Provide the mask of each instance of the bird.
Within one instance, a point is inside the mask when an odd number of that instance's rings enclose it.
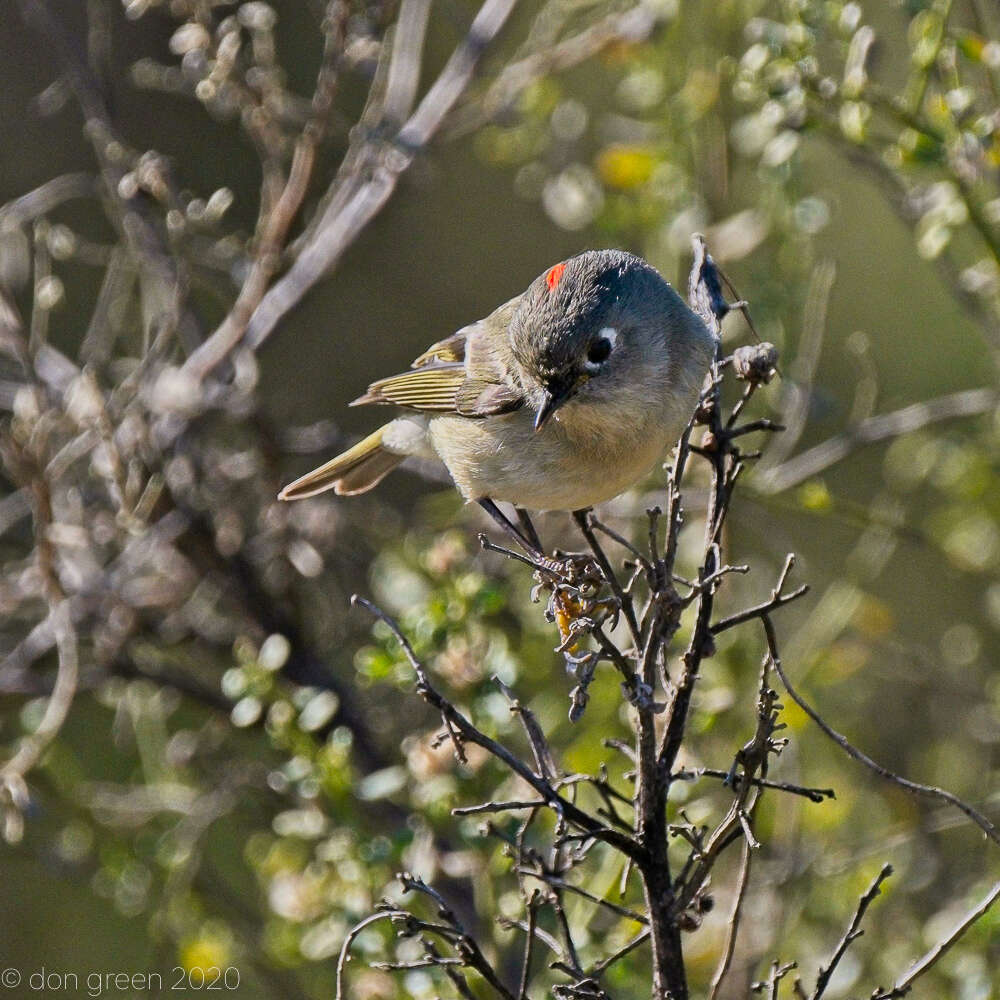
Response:
[[[435,343],[413,361],[410,370],[375,381],[351,405],[390,404],[404,411],[344,452],[281,489],[279,500],[307,498],[328,490],[347,497],[369,491],[408,456],[440,459],[465,500],[477,502],[525,547],[536,553],[540,547],[526,511],[583,511],[617,496],[646,475],[675,443],[692,416],[717,347],[713,335],[664,278],[642,258],[619,249],[590,250],[550,266],[522,292],[480,320]],[[519,530],[496,504],[512,503],[523,526]]]

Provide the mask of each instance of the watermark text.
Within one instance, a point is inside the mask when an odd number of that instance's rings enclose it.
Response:
[[[193,991],[209,993],[235,992],[240,987],[240,973],[236,966],[187,969],[177,965],[165,973],[156,971],[97,970],[77,971],[50,968],[43,966],[29,970],[9,966],[0,968],[0,998],[5,990],[20,998],[29,992],[41,995],[59,993],[97,998],[121,993],[158,995],[172,991]]]

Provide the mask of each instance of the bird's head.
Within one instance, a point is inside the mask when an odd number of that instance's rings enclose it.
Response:
[[[520,299],[509,326],[510,344],[529,406],[534,409],[536,431],[542,428],[564,405],[577,398],[592,405],[640,402],[644,394],[668,389],[672,369],[679,356],[689,354],[672,349],[692,336],[707,337],[708,333],[675,292],[649,264],[634,255],[615,250],[589,251],[552,267],[537,278]]]

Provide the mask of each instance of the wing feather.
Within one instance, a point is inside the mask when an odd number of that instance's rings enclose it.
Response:
[[[464,364],[429,363],[421,367],[377,381],[368,387],[368,391],[350,405],[359,405],[372,403],[393,404],[413,409],[443,412],[455,411],[457,395],[466,378]]]
[[[501,306],[485,320],[481,320],[432,345],[412,362],[411,370],[373,382],[365,393],[349,405],[391,404],[421,411],[455,413],[474,418],[509,412],[524,405],[523,392],[511,377],[495,340],[497,332],[505,329],[519,300],[513,299]]]
[[[432,345],[412,362],[411,368],[420,368],[435,362],[454,363],[465,362],[465,350],[467,334],[470,328],[467,327],[444,339]]]

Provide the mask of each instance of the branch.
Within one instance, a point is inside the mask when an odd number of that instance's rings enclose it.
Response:
[[[637,646],[641,645],[641,636],[631,596],[624,592],[620,582],[598,540],[593,529],[596,525],[590,511],[574,511],[573,516],[592,551],[626,619],[634,642]]]
[[[54,634],[58,653],[58,666],[56,682],[40,722],[34,731],[23,738],[16,752],[0,769],[0,789],[4,793],[0,808],[4,815],[4,838],[11,843],[19,841],[23,832],[23,811],[29,802],[24,776],[40,762],[45,752],[59,733],[67,717],[76,692],[79,673],[78,647],[76,633],[71,621],[68,599],[51,605],[49,622]]]
[[[354,594],[352,604],[363,607],[387,626],[399,643],[416,675],[418,693],[440,713],[454,741],[468,741],[483,748],[501,761],[539,793],[550,808],[587,833],[606,842],[636,861],[644,855],[640,847],[632,838],[604,826],[595,818],[561,796],[550,783],[535,772],[501,744],[485,735],[433,687],[425,670],[395,621],[370,602]]]
[[[650,936],[650,932],[648,929],[641,932],[616,952],[610,956],[600,961],[593,966],[589,973],[591,977],[598,977],[613,964],[648,940]]]
[[[906,995],[911,989],[914,982],[932,968],[943,956],[994,904],[1000,897],[1000,881],[993,887],[981,903],[968,913],[950,935],[935,946],[911,967],[904,977],[891,989],[887,991],[879,989],[873,992],[871,1000],[895,1000]]]
[[[51,179],[31,191],[8,202],[0,208],[0,231],[7,231],[8,227],[21,226],[49,213],[65,201],[82,198],[92,198],[99,195],[100,189],[95,177],[91,174],[79,172],[61,175]]]
[[[278,268],[289,229],[306,195],[318,148],[323,140],[338,79],[336,70],[345,37],[348,12],[347,4],[332,0],[328,7],[325,52],[316,84],[313,113],[296,142],[288,175],[274,204],[262,192],[253,262],[233,306],[218,328],[189,358],[185,366],[190,374],[200,380],[219,364],[241,340],[253,314],[267,290],[269,282]],[[276,170],[280,180],[280,166]]]
[[[802,786],[786,782],[781,782],[755,777],[749,777],[742,773],[710,768],[696,768],[674,772],[671,776],[671,780],[691,781],[703,776],[717,778],[734,785],[747,780],[756,787],[768,788],[804,797],[815,803],[820,803],[828,799],[836,799],[834,788],[815,788]]]
[[[569,891],[586,899],[596,905],[607,908],[618,915],[647,926],[649,922],[644,915],[596,895],[553,874],[524,867],[518,867],[514,869],[519,873],[536,879],[557,888]]]
[[[618,42],[637,43],[649,37],[656,25],[655,14],[648,5],[641,3],[627,10],[610,14],[572,36],[551,44],[547,38],[542,40],[542,47],[505,67],[478,102],[461,110],[449,131],[449,135],[464,135],[484,125],[508,108],[524,90],[541,77],[574,67]]]
[[[835,730],[808,704],[791,684],[782,666],[777,650],[776,636],[770,618],[766,615],[761,618],[774,666],[790,697],[819,727],[826,735],[836,743],[850,756],[880,776],[913,794],[944,801],[958,809],[977,825],[994,842],[1000,844],[1000,831],[989,819],[952,793],[938,787],[921,784],[902,777],[879,764],[851,744],[845,737]]]
[[[243,341],[253,350],[259,348],[283,318],[317,282],[329,273],[367,224],[381,211],[393,193],[400,178],[434,136],[444,119],[470,83],[481,56],[498,35],[514,9],[517,0],[485,0],[468,31],[413,114],[384,149],[372,138],[364,137],[360,147],[349,153],[333,186],[329,202],[291,269],[264,294],[245,330]]]
[[[196,318],[184,302],[183,284],[176,260],[168,250],[162,226],[154,217],[142,192],[130,196],[121,183],[127,172],[120,160],[108,154],[112,148],[127,149],[128,145],[120,135],[106,103],[103,91],[75,40],[44,0],[20,0],[22,19],[42,36],[55,53],[84,116],[87,136],[90,140],[101,169],[109,205],[113,208],[112,223],[119,231],[149,282],[147,320],[158,322],[166,315],[170,326],[175,326],[187,350],[194,350],[200,337]]]
[[[843,432],[779,465],[760,472],[755,478],[755,483],[765,494],[777,493],[790,488],[816,475],[845,458],[859,447],[904,435],[931,424],[951,419],[992,412],[1000,401],[1000,393],[991,388],[979,388],[958,392],[907,406],[889,413],[870,417]]]
[[[788,575],[795,561],[794,554],[789,553],[769,600],[721,620],[712,626],[710,631],[713,636],[721,633],[733,627],[756,618],[763,618],[776,609],[801,597],[809,592],[809,585],[803,585],[791,592],[786,594],[782,593]]]
[[[820,969],[815,988],[809,1000],[818,1000],[822,997],[837,966],[853,942],[864,933],[859,927],[869,906],[881,892],[881,885],[893,872],[892,866],[886,863],[869,888],[861,897],[851,922],[835,950],[827,966]]]
[[[369,926],[382,920],[392,920],[407,919],[410,915],[405,910],[391,909],[372,914],[358,922],[349,932],[344,941],[340,951],[336,968],[336,979],[335,1000],[343,1000],[344,996],[343,990],[345,969],[349,959],[349,953],[354,941],[361,932]]]
[[[505,1000],[516,1000],[514,995],[499,978],[491,963],[487,960],[475,939],[466,931],[440,893],[416,876],[405,872],[396,874],[405,891],[412,891],[421,893],[433,900],[437,907],[438,916],[447,923],[447,928],[418,921],[422,928],[445,936],[454,946],[458,952],[463,965],[474,970]],[[451,941],[452,934],[456,937],[456,941]]]
[[[752,848],[749,840],[744,839],[740,871],[737,881],[737,887],[729,920],[726,945],[713,978],[707,1000],[717,1000],[721,988],[728,973],[734,953],[744,899],[749,882],[752,860]]]
[[[543,779],[550,782],[558,777],[558,770],[542,730],[533,712],[521,703],[509,686],[504,683],[498,676],[494,675],[493,680],[508,700],[511,713],[519,717],[529,741],[535,762],[537,774]]]

